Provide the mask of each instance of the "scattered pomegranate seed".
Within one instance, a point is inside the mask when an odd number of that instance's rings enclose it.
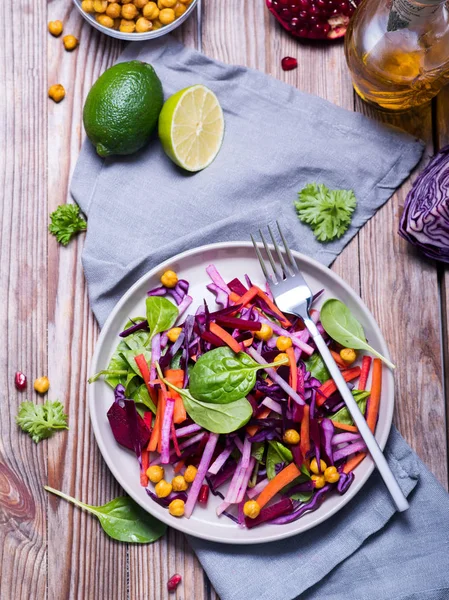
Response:
[[[209,488],[207,484],[203,484],[200,490],[200,492],[198,498],[198,502],[201,504],[207,504],[208,499],[209,495]]]
[[[287,56],[282,59],[281,64],[282,68],[284,71],[288,71],[297,68],[298,64],[296,58],[291,57]]]
[[[267,7],[284,28],[296,37],[305,37],[311,39],[336,39],[344,36],[351,16],[361,0],[266,0]]]
[[[27,385],[27,379],[25,375],[21,372],[16,372],[14,380],[15,386],[19,391],[24,391]]]
[[[167,587],[169,592],[171,592],[175,591],[182,580],[182,576],[178,574],[176,574],[171,577],[167,583]]]

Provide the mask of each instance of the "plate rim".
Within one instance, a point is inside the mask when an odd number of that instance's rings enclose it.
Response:
[[[196,538],[223,544],[248,545],[268,543],[277,541],[301,534],[324,522],[338,512],[359,494],[376,467],[370,456],[366,459],[369,463],[368,468],[358,483],[358,488],[355,494],[345,494],[340,504],[336,506],[326,514],[319,517],[305,526],[301,531],[290,530],[282,531],[278,534],[266,536],[256,540],[240,538],[234,540],[222,538],[202,532],[197,533],[185,530],[181,519],[174,521],[169,513],[161,515],[152,513],[148,504],[142,501],[134,492],[132,487],[121,481],[120,473],[109,456],[109,450],[103,442],[99,423],[96,418],[95,397],[95,386],[88,384],[88,401],[90,421],[99,450],[108,468],[122,489],[138,504],[152,516],[186,535],[190,535]],[[122,295],[113,308],[101,329],[89,367],[89,372],[97,372],[93,368],[97,363],[104,339],[110,327],[121,307],[134,293],[144,279],[148,279],[158,272],[176,261],[180,261],[203,252],[233,248],[253,248],[252,242],[246,241],[232,241],[207,244],[186,250],[173,256],[153,267],[136,280],[132,286]],[[292,254],[300,260],[307,263],[313,268],[328,274],[352,296],[356,297],[371,317],[370,326],[375,330],[381,341],[380,351],[390,360],[390,355],[387,344],[376,320],[360,296],[346,281],[328,267],[308,256],[293,249]],[[389,436],[392,425],[395,401],[395,379],[391,376],[392,397],[387,406],[386,423],[385,431],[382,436],[376,436],[376,440],[383,451]],[[263,247],[259,241],[258,246]]]

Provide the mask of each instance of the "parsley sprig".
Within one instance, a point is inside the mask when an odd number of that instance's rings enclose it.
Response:
[[[65,246],[69,243],[73,236],[87,229],[87,224],[85,220],[80,217],[80,210],[77,204],[65,204],[59,206],[55,211],[50,214],[51,222],[49,226],[49,231],[56,237],[58,242]]]
[[[62,405],[58,400],[52,402],[47,400],[44,404],[38,404],[28,401],[22,402],[19,407],[19,411],[16,417],[16,421],[23,431],[29,434],[35,443],[51,436],[54,430],[68,429],[67,418]]]
[[[305,186],[298,194],[298,200],[294,203],[298,217],[302,222],[309,225],[318,241],[323,242],[328,242],[341,237],[347,230],[351,222],[352,215],[356,206],[356,198],[353,191],[349,190],[331,190],[322,184],[311,183]]]

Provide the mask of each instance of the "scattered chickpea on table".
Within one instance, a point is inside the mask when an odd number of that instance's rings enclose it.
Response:
[[[160,0],[156,2],[148,0],[119,0],[115,1],[105,0],[83,0],[80,5],[83,11],[94,16],[96,21],[104,27],[118,30],[124,33],[143,33],[158,29],[173,22],[186,12],[188,6],[194,0]]]

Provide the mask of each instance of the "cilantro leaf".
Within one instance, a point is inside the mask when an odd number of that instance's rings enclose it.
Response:
[[[57,400],[53,402],[47,400],[43,405],[37,404],[27,401],[21,403],[18,414],[16,417],[16,421],[23,431],[29,434],[35,443],[51,436],[54,430],[64,429],[68,429],[67,422],[67,417],[64,413],[62,404]]]
[[[53,212],[50,215],[51,222],[49,226],[49,232],[53,234],[62,245],[66,246],[72,238],[74,236],[78,233],[87,229],[87,222],[79,216],[80,210],[76,204],[64,204],[66,205],[61,205]]]
[[[298,194],[298,200],[294,203],[298,217],[302,222],[309,225],[318,241],[323,242],[331,241],[342,236],[347,230],[351,222],[352,214],[356,206],[356,199],[352,190],[331,190],[322,184],[311,183],[307,185]]]

